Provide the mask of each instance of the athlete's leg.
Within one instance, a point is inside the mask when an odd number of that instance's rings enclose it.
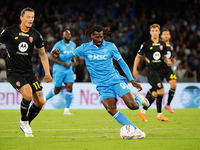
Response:
[[[29,125],[33,119],[38,115],[41,109],[45,102],[43,95],[42,90],[38,91],[36,91],[33,95],[33,100],[34,102],[30,108],[28,116],[29,120]]]
[[[47,100],[48,100],[59,93],[61,89],[61,87],[54,87],[54,89],[53,89],[47,94],[46,99]]]
[[[114,98],[107,98],[102,101],[102,102],[104,106],[108,113],[110,113],[116,121],[120,123],[122,126],[127,125],[131,125],[135,127],[136,129],[136,126],[131,122],[130,122],[126,116],[117,110],[116,103],[116,99]],[[137,103],[136,105],[138,105]]]
[[[168,93],[168,98],[166,106],[165,104],[165,109],[167,109],[170,113],[174,113],[175,112],[171,109],[170,105],[172,100],[173,99],[176,88],[176,80],[169,80],[169,83],[171,87]]]
[[[170,104],[174,96],[175,91],[176,89],[176,85],[177,81],[175,80],[169,80],[169,85],[170,83],[171,89],[170,88],[168,98],[167,105],[171,105]]]
[[[71,107],[72,97],[73,99],[72,89],[73,83],[69,82],[64,84],[66,85],[65,86],[67,90],[65,97],[66,104],[63,115],[71,115],[73,114],[69,111],[70,105]]]

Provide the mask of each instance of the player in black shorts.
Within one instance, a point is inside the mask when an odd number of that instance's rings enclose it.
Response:
[[[170,89],[168,93],[168,98],[166,106],[165,104],[165,109],[167,109],[170,113],[174,113],[175,112],[171,109],[170,105],[175,93],[176,87],[176,82],[177,84],[176,78],[176,74],[172,71],[171,66],[167,66],[166,63],[162,63],[162,74],[161,79],[164,80],[164,77],[170,85],[171,88]],[[173,45],[170,41],[171,36],[170,33],[169,29],[163,29],[162,31],[161,38],[166,44],[167,55],[168,59],[169,59],[173,62],[171,63],[175,63],[176,59],[174,56],[173,49]]]
[[[37,79],[33,70],[32,61],[31,62],[34,46],[39,50],[41,61],[45,71],[45,75],[44,80],[47,82],[51,82],[52,80],[49,69],[49,62],[45,52],[43,39],[39,32],[32,27],[34,19],[35,13],[33,9],[29,8],[24,8],[21,12],[20,17],[21,23],[7,28],[1,32],[0,43],[5,43],[8,55],[6,60],[7,74],[7,79],[10,83],[16,90],[20,92],[23,98],[21,102],[21,110],[20,129],[24,132],[26,137],[33,137],[32,130],[29,125],[33,119],[37,116],[45,102],[42,91],[42,87],[38,79]],[[30,108],[29,108],[32,98],[34,102]]]
[[[161,110],[162,106],[162,99],[164,94],[164,90],[161,78],[160,79],[161,71],[161,64],[163,59],[166,64],[170,65],[171,63],[172,62],[168,61],[167,56],[166,46],[165,42],[159,39],[160,29],[160,25],[156,24],[152,24],[150,27],[150,32],[151,38],[147,41],[142,44],[135,59],[133,69],[133,75],[136,79],[139,74],[137,70],[138,65],[142,56],[145,54],[145,59],[147,64],[146,67],[147,76],[149,84],[152,86],[153,91],[151,96],[153,97],[153,102],[149,97],[145,97],[149,100],[150,105],[152,104],[156,97],[157,115],[157,120],[166,121],[168,121],[168,119],[164,117]],[[147,121],[145,118],[146,113],[147,109],[151,106],[147,107],[143,107],[138,113],[138,114],[141,118],[141,120],[146,122]]]

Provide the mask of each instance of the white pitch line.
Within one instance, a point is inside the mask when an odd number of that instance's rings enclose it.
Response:
[[[103,131],[108,130],[106,131],[120,130],[120,128],[97,128],[91,129],[93,128],[87,129],[83,129],[77,128],[75,129],[33,129],[33,131],[96,131],[94,130],[99,131],[99,130]],[[142,130],[178,130],[176,129],[183,130],[189,130],[192,128],[142,128]],[[6,130],[6,129],[4,130],[0,130],[0,132],[14,131],[18,131],[20,130],[14,129]],[[200,128],[195,128],[196,130],[200,130]]]
[[[88,138],[114,138],[118,139],[121,137],[117,137],[104,135],[105,136],[35,136],[32,138],[67,138],[65,139],[72,138],[85,138],[83,139]],[[185,137],[179,136],[166,137],[158,136],[157,137],[155,136],[148,137],[147,135],[146,139],[156,139],[154,138],[161,139],[189,139],[187,138],[194,139],[200,139],[200,136]],[[0,138],[23,138],[26,136],[0,136]]]

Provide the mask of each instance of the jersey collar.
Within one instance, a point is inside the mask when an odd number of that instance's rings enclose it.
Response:
[[[28,31],[23,31],[20,26],[20,25],[19,23],[19,27],[21,31],[26,33],[29,32],[30,28],[28,28]]]

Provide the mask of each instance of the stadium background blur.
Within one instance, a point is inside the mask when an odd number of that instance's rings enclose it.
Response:
[[[0,0],[0,31],[11,25],[19,23],[19,15],[21,10],[26,7],[32,7],[35,11],[35,19],[33,27],[37,29],[42,35],[44,39],[46,52],[48,57],[53,46],[58,40],[62,39],[62,32],[67,29],[71,31],[72,39],[78,46],[82,43],[87,41],[85,35],[85,31],[97,23],[105,27],[111,27],[112,35],[112,40],[119,49],[122,56],[132,70],[134,59],[141,44],[149,38],[150,38],[149,30],[149,26],[154,23],[160,24],[161,28],[169,28],[171,32],[172,40],[171,42],[174,44],[174,51],[176,54],[177,60],[173,68],[176,68],[177,78],[178,82],[200,82],[200,1],[196,0],[139,0],[125,0],[121,1],[109,0],[110,1],[102,0],[83,0],[85,1],[77,0],[76,1],[68,0],[64,2],[60,0],[52,1],[54,0],[22,0],[18,1],[4,0]],[[77,58],[78,65],[74,69],[76,76],[76,82],[90,82],[89,75],[85,66],[85,61],[81,58]],[[5,46],[4,44],[0,46],[0,82],[6,82],[6,70],[5,63],[6,55]],[[41,64],[38,51],[34,50],[33,65],[36,74],[41,81],[44,75],[44,71]],[[144,57],[139,66],[140,75],[136,81],[139,82],[147,82]],[[114,63],[115,67],[123,74],[123,72],[115,61]],[[51,72],[53,64],[54,63],[50,62]]]

